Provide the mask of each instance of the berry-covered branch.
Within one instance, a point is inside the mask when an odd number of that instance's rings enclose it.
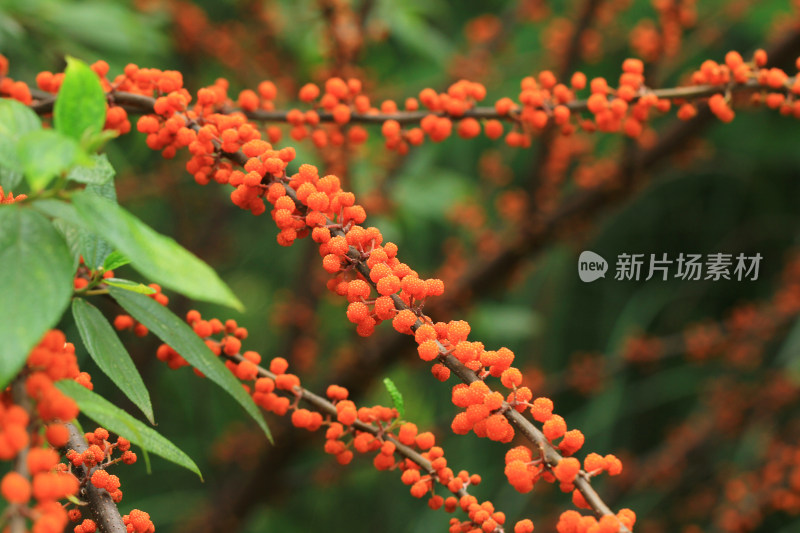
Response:
[[[600,467],[581,470],[578,461],[568,457],[584,443],[581,432],[567,432],[564,420],[554,415],[547,401],[531,404],[531,392],[521,385],[521,373],[511,366],[513,355],[508,349],[486,350],[481,343],[468,342],[469,325],[463,322],[436,323],[421,310],[427,298],[444,293],[440,280],[423,280],[397,257],[397,246],[385,243],[376,228],[362,228],[366,215],[351,193],[343,191],[336,176],[320,177],[316,168],[303,164],[293,176],[285,170],[294,157],[293,149],[275,150],[241,114],[226,114],[229,105],[224,82],[198,92],[197,103],[193,108],[178,73],[163,73],[130,66],[112,83],[105,79],[107,68],[101,64],[94,66],[111,97],[107,128],[125,130],[126,117],[114,103],[124,103],[133,88],[141,94],[131,96],[127,103],[148,104],[137,128],[148,135],[148,145],[169,157],[186,145],[193,156],[187,167],[200,184],[211,180],[236,186],[231,198],[235,204],[259,215],[266,210],[264,199],[275,206],[271,214],[281,230],[277,240],[284,246],[308,234],[319,244],[325,270],[335,275],[328,287],[350,301],[347,314],[361,335],[369,335],[381,320],[392,320],[395,330],[415,336],[421,359],[434,362],[433,373],[444,381],[452,371],[465,383],[453,389],[454,404],[466,409],[452,421],[456,433],[471,432],[507,443],[518,430],[535,445],[539,456],[531,453],[529,464],[513,457],[508,464],[522,463],[524,473],[515,466],[507,470],[510,482],[519,488],[531,487],[539,477],[558,479],[566,492],[575,488],[574,501],[612,519],[624,530],[626,519],[619,522],[592,489],[587,480],[598,471],[619,471],[614,459],[605,458]],[[795,80],[779,69],[765,69],[766,53],[758,53],[750,64],[732,51],[723,65],[707,61],[694,77],[696,87],[666,89],[659,93],[644,88],[641,61],[626,60],[618,89],[610,89],[603,78],[595,78],[590,84],[592,95],[584,101],[574,99],[572,90],[580,90],[588,84],[584,76],[573,76],[570,90],[547,71],[523,81],[519,105],[505,97],[493,108],[498,117],[509,117],[522,129],[510,144],[525,145],[530,133],[542,130],[552,120],[567,135],[577,124],[570,121],[573,111],[590,111],[594,120],[578,119],[577,125],[587,130],[619,131],[637,136],[652,107],[665,112],[673,100],[707,97],[712,111],[725,122],[733,118],[727,98],[737,92],[767,91],[767,105],[793,113]],[[482,85],[461,81],[442,94],[424,90],[419,98],[429,111],[420,119],[421,132],[401,131],[399,121],[385,120],[382,130],[392,148],[421,140],[425,133],[436,141],[448,137],[452,118],[481,110],[474,105],[486,95]],[[360,98],[360,83],[332,78],[317,105],[338,124],[347,124],[356,112],[371,117],[369,101]],[[262,107],[274,97],[269,85],[262,85],[257,96],[254,92],[239,97],[241,107]],[[285,117],[296,129],[320,123],[320,111]],[[498,378],[512,392],[505,398],[485,385],[488,377]],[[319,87],[307,86],[301,90],[301,100],[316,102],[320,95]],[[37,80],[42,88],[57,89],[56,76],[43,75]],[[476,121],[459,123],[465,137],[474,136]],[[529,409],[545,429],[541,430],[518,412]],[[697,110],[685,102],[678,116],[690,119]],[[20,86],[2,80],[12,96],[23,96]],[[391,105],[383,105],[383,113],[395,113]],[[233,168],[229,161],[244,168],[246,173]],[[563,438],[558,449],[552,443]]]
[[[255,139],[240,144],[211,132],[207,120],[217,115],[199,116],[185,115],[171,108],[170,99],[154,101],[153,110],[166,112],[177,128],[174,133],[186,136],[186,132],[205,140],[194,144],[197,158],[205,158],[207,153],[220,154],[249,171],[246,182],[232,195],[235,202],[257,213],[263,210],[262,193],[279,208],[273,213],[282,231],[278,242],[289,245],[297,236],[296,221],[302,221],[302,227],[313,220],[314,238],[327,253],[322,265],[331,273],[359,273],[360,279],[334,278],[330,287],[351,300],[347,318],[359,324],[358,332],[363,335],[370,334],[379,320],[392,318],[396,330],[416,335],[420,348],[420,356],[425,360],[439,359],[433,371],[444,380],[452,369],[466,384],[479,384],[484,387],[471,387],[478,395],[460,407],[488,401],[492,408],[485,408],[486,414],[466,423],[454,421],[456,432],[468,432],[476,422],[483,422],[476,433],[507,442],[515,434],[509,420],[543,453],[525,482],[515,473],[513,479],[531,487],[537,478],[553,469],[565,490],[577,489],[583,496],[575,497],[577,503],[591,507],[600,515],[611,517],[620,529],[625,530],[624,522],[633,523],[626,517],[621,523],[602,502],[588,483],[589,475],[575,467],[577,460],[566,460],[552,448],[551,441],[566,435],[564,420],[556,417],[547,437],[516,411],[527,409],[531,392],[524,388],[516,390],[521,381],[519,371],[510,367],[514,355],[510,351],[486,352],[465,340],[470,327],[464,322],[436,325],[420,311],[426,295],[441,295],[443,288],[438,280],[421,281],[411,270],[396,259],[396,248],[392,245],[380,246],[380,234],[374,227],[366,230],[356,225],[367,217],[362,208],[354,205],[351,193],[342,193],[333,175],[320,180],[314,167],[302,165],[299,173],[290,178],[285,172],[286,165],[294,156],[293,150],[273,151],[268,143]],[[485,386],[482,380],[490,374],[496,377],[503,375],[504,385],[513,389],[508,402]],[[560,447],[573,453],[582,445],[583,436],[574,430]],[[364,302],[373,289],[381,295],[375,302],[375,319]],[[225,171],[230,182],[239,182],[245,175],[239,171]],[[554,416],[545,401],[540,421],[547,423]],[[142,117],[139,128],[149,130],[152,117]],[[182,100],[173,97],[172,102],[177,104]],[[320,191],[312,184],[319,181]]]
[[[617,101],[625,101],[629,106],[645,101],[649,107],[659,101],[683,102],[704,99],[720,94],[727,101],[736,93],[749,93],[767,90],[785,97],[800,92],[800,87],[795,88],[796,77],[764,74],[760,77],[753,77],[749,70],[737,78],[731,78],[729,74],[720,74],[719,65],[712,62],[695,77],[699,80],[710,78],[716,82],[689,86],[652,89],[637,84],[633,94],[625,94]],[[376,124],[381,125],[391,120],[401,125],[418,124],[429,116],[459,120],[467,119],[500,120],[515,122],[524,122],[525,105],[515,104],[508,99],[493,106],[475,106],[460,112],[433,109],[425,110],[399,110],[391,112],[383,112],[373,108],[364,112],[350,111],[347,123]],[[554,109],[561,104],[571,112],[589,111],[595,114],[607,109],[609,102],[607,97],[546,102],[542,100],[537,108],[550,113],[543,117],[543,126],[547,124],[547,116],[552,117],[557,123],[561,120]],[[135,93],[114,90],[109,93],[109,102],[135,114],[150,114],[155,102],[154,98]],[[250,119],[263,122],[292,123],[297,121],[293,113],[297,110],[253,110],[223,106],[222,113],[241,112]],[[45,114],[51,112],[56,95],[40,90],[32,89],[30,93],[35,100],[30,106],[38,113]],[[342,124],[342,120],[332,111],[318,111],[313,122]],[[599,81],[594,94],[611,95],[616,91]],[[641,75],[640,67],[631,64],[629,74]],[[723,110],[724,100],[715,100],[718,110]],[[694,114],[687,108],[683,115],[689,118]],[[538,85],[534,80],[531,84],[535,89]],[[728,115],[722,115],[720,119],[725,120]],[[585,80],[577,85],[584,86]],[[767,61],[764,54],[762,61]],[[668,109],[668,104],[661,105]]]
[[[0,492],[8,504],[1,518],[12,532],[32,530],[38,533],[55,533],[64,531],[70,521],[79,523],[74,529],[75,533],[93,533],[97,530],[116,533],[152,533],[154,529],[148,514],[136,509],[122,518],[116,506],[122,498],[119,478],[106,472],[106,468],[120,462],[133,464],[137,456],[129,449],[131,443],[120,437],[114,445],[108,441],[109,432],[101,428],[84,436],[68,421],[76,418],[79,412],[76,402],[64,394],[56,383],[70,382],[74,386],[91,390],[93,386],[89,374],[79,371],[73,345],[66,342],[62,331],[50,330],[30,353],[25,366],[9,388],[4,391],[0,400],[0,460],[14,462],[13,469],[4,475],[0,484]],[[117,459],[110,458],[115,451],[123,452]],[[91,446],[87,445],[86,437],[91,439]],[[88,512],[89,517],[83,517],[82,512]]]
[[[291,424],[313,432],[327,425],[325,452],[335,456],[340,465],[351,463],[355,451],[361,453],[378,452],[373,462],[378,470],[401,469],[403,483],[410,486],[412,496],[420,498],[430,495],[429,506],[434,509],[442,507],[449,513],[459,507],[469,515],[469,522],[451,521],[451,527],[481,528],[487,532],[502,532],[506,515],[495,510],[491,502],[480,502],[466,490],[469,486],[480,484],[480,477],[461,470],[456,476],[445,459],[443,450],[435,445],[435,436],[429,432],[419,433],[416,424],[401,421],[398,410],[381,406],[357,408],[345,388],[334,385],[327,387],[327,399],[301,387],[298,375],[288,373],[288,362],[280,357],[273,358],[267,367],[261,365],[261,354],[251,350],[243,351],[242,342],[249,333],[232,319],[223,323],[216,319],[204,320],[196,310],[187,313],[187,321],[213,352],[227,361],[226,365],[235,376],[246,383],[255,403],[266,410],[282,416],[290,413]],[[162,344],[157,351],[157,357],[173,369],[188,365],[187,361],[168,345]],[[114,322],[117,329],[132,329],[136,326],[129,315],[119,315]],[[453,494],[447,498],[435,494],[435,485],[440,485]],[[314,410],[299,407],[301,401],[309,404]],[[521,520],[522,527],[526,527],[530,520]],[[397,462],[395,454],[403,458]]]
[[[128,533],[119,511],[108,490],[101,488],[90,482],[90,469],[83,465],[76,467],[73,473],[82,484],[82,494],[85,498],[90,517],[99,528],[102,533]],[[65,455],[71,450],[81,455],[85,453],[89,447],[82,433],[72,423],[67,423],[68,439],[60,452]],[[86,528],[81,528],[87,533]]]

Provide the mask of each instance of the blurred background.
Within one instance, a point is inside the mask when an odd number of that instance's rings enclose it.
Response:
[[[367,144],[319,147],[284,136],[278,146],[295,145],[299,160],[340,175],[387,239],[399,244],[401,258],[424,276],[445,278],[447,294],[425,308],[434,319],[464,318],[472,324],[472,337],[492,349],[509,346],[535,395],[549,395],[569,425],[586,433],[585,452],[616,453],[626,465],[622,476],[595,481],[611,508],[631,507],[639,515],[636,532],[763,531],[786,533],[800,530],[799,350],[800,250],[800,157],[797,120],[744,100],[732,124],[722,124],[703,110],[687,124],[666,113],[636,142],[618,134],[540,135],[524,150],[482,137],[424,144],[401,156],[384,148],[379,128],[372,127]],[[503,96],[518,97],[520,79],[548,68],[566,81],[575,69],[616,82],[624,58],[643,58],[649,88],[684,84],[706,58],[722,62],[727,51],[738,50],[747,60],[758,47],[770,51],[771,63],[794,75],[800,50],[799,2],[738,0],[570,0],[566,1],[320,0],[142,0],[131,2],[60,0],[1,0],[0,52],[10,59],[12,77],[32,83],[40,70],[61,71],[68,53],[89,62],[107,60],[112,78],[128,63],[181,71],[190,91],[227,77],[232,97],[268,78],[279,87],[278,107],[295,108],[297,89],[309,81],[320,83],[332,75],[360,78],[373,102],[416,96],[426,86],[441,91],[462,77],[486,84],[488,106]],[[120,203],[215,267],[247,306],[244,315],[205,304],[198,307],[205,317],[234,318],[251,331],[244,345],[266,357],[285,356],[306,387],[320,392],[331,382],[350,387],[361,405],[390,402],[381,380],[390,376],[405,396],[408,420],[437,435],[454,470],[467,469],[484,477],[474,495],[491,501],[513,521],[529,516],[545,532],[571,503],[556,487],[542,483],[529,495],[518,494],[503,477],[505,445],[451,433],[450,383],[440,386],[416,357],[415,344],[383,324],[370,340],[359,339],[345,317],[345,301],[328,293],[316,248],[306,239],[285,250],[277,245],[272,220],[240,211],[228,201],[229,190],[214,184],[200,188],[183,168],[185,156],[163,161],[134,132],[109,144]],[[286,420],[267,415],[277,442],[273,447],[225,394],[187,369],[171,371],[154,357],[158,340],[121,334],[151,391],[158,429],[199,464],[206,482],[154,456],[150,474],[142,463],[118,469],[125,495],[120,510],[146,509],[160,532],[373,531],[444,531],[448,517],[410,496],[396,474],[376,471],[363,456],[344,468],[322,452],[323,435],[286,427]],[[759,253],[763,257],[757,281],[614,280],[614,259],[620,254]],[[88,359],[73,324],[62,323],[101,393],[124,408],[130,405]],[[611,262],[607,278],[584,284],[577,275],[577,258],[582,250],[593,250]],[[180,315],[196,305],[172,294],[170,307]]]

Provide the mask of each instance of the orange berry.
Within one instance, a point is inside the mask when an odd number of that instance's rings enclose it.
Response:
[[[67,444],[69,437],[69,432],[66,426],[62,424],[55,423],[47,426],[45,433],[45,437],[50,445],[56,448],[61,448]]]
[[[548,440],[552,441],[561,437],[565,434],[567,426],[563,418],[558,415],[553,415],[543,424],[543,433]]]
[[[27,479],[15,471],[11,471],[6,474],[0,483],[0,492],[5,499],[11,503],[25,504],[29,501],[31,494],[31,484]]]
[[[301,88],[298,94],[299,100],[306,102],[310,102],[314,100],[319,96],[320,92],[319,87],[312,83],[308,83]]]

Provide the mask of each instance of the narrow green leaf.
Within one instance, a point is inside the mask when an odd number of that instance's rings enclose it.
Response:
[[[202,480],[202,476],[197,466],[191,458],[164,437],[154,430],[100,396],[90,391],[74,381],[68,380],[62,380],[55,383],[59,390],[76,401],[82,413],[110,431],[124,437],[140,447],[164,458],[197,474]]]
[[[148,392],[137,369],[113,328],[98,309],[81,298],[74,298],[72,305],[72,312],[81,337],[87,350],[102,372],[106,374],[111,380],[145,415],[151,424],[155,424],[152,406]]]
[[[159,234],[121,207],[94,195],[84,192],[73,195],[73,204],[84,224],[130,258],[134,268],[147,278],[166,287],[173,289],[191,298],[223,304],[241,310],[243,306],[212,268],[179,245],[173,239]]]
[[[118,251],[114,251],[105,258],[102,267],[105,271],[113,270],[121,267],[130,263],[130,259],[125,256],[125,255]]]
[[[17,145],[17,158],[25,176],[29,183],[32,190],[36,192],[46,187],[53,178],[72,167],[79,160],[81,153],[79,146],[73,139],[53,130],[37,130],[26,134],[19,139]]]
[[[79,142],[85,137],[96,135],[102,130],[106,117],[106,98],[98,77],[85,62],[67,56],[67,66],[64,79],[60,88],[53,110],[54,123],[55,129]]]
[[[109,278],[102,281],[108,285],[136,293],[148,295],[155,293],[155,290],[143,284],[124,279],[116,278]]]
[[[204,342],[187,324],[168,309],[149,297],[110,287],[110,294],[126,311],[177,352],[193,366],[228,393],[251,415],[265,433],[271,442],[271,434],[258,408],[239,382],[218,357],[211,352]]]
[[[399,390],[391,379],[387,377],[388,378],[384,378],[383,382],[401,419],[405,417],[405,412],[404,401],[402,395]]]
[[[4,389],[22,367],[29,352],[47,330],[57,323],[69,302],[73,287],[72,257],[63,237],[44,216],[30,209],[23,208],[18,205],[0,206],[0,340],[0,390]]]
[[[82,183],[102,184],[107,182],[115,176],[115,171],[109,162],[105,154],[94,154],[90,156],[91,164],[75,166],[67,173],[67,179]]]

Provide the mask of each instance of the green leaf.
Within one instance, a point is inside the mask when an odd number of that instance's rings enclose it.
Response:
[[[87,350],[102,372],[106,374],[111,380],[145,415],[151,424],[155,424],[152,406],[148,392],[137,369],[113,328],[98,309],[81,298],[74,298],[72,306],[72,312],[83,342]]]
[[[90,156],[92,162],[88,165],[82,165],[73,167],[69,172],[66,177],[70,180],[83,183],[103,184],[113,178],[115,171],[109,162],[105,154],[95,154]]]
[[[125,255],[118,251],[113,251],[106,257],[103,263],[102,268],[106,271],[113,270],[121,267],[130,263],[130,259],[125,256]]]
[[[4,389],[22,367],[29,353],[47,330],[56,325],[69,302],[73,289],[72,257],[62,236],[44,216],[32,210],[15,205],[0,206],[0,340],[0,390]]]
[[[270,441],[272,441],[271,433],[253,400],[245,391],[241,384],[225,366],[219,358],[212,353],[205,343],[187,324],[168,309],[149,297],[111,287],[110,294],[126,311],[177,352],[189,363],[228,393],[251,415],[265,433]]]
[[[81,141],[86,136],[91,136],[97,134],[102,130],[106,117],[106,98],[98,77],[90,67],[80,60],[67,56],[67,65],[64,78],[54,105],[53,115],[55,129],[77,141]]]
[[[59,218],[57,218],[52,221],[53,225],[61,234],[65,240],[71,253],[72,259],[72,271],[75,272],[79,266],[81,253],[80,252],[81,234],[82,230],[67,222]]]
[[[398,412],[400,419],[404,418],[405,412],[404,401],[402,395],[394,383],[389,377],[384,378],[383,382],[392,400],[393,404]]]
[[[105,259],[114,249],[109,243],[91,230],[83,229],[81,239],[81,248],[84,262],[93,269],[99,267],[104,263]],[[85,189],[85,194],[93,194],[111,201],[116,204],[116,193],[115,184],[112,179],[102,183],[89,183]]]
[[[96,233],[109,241],[112,245],[130,258],[133,267],[146,277],[157,283],[175,290],[194,299],[218,303],[242,310],[242,305],[212,268],[183,248],[172,239],[157,233],[124,209],[110,202],[84,192],[73,195],[73,203],[84,224]]]
[[[113,249],[107,242],[90,230],[80,217],[72,204],[59,200],[45,198],[37,200],[31,204],[35,210],[55,219],[54,224],[65,237],[70,248],[76,258],[80,255],[83,256],[84,263],[90,268],[95,269],[102,265],[105,259]],[[86,190],[93,186],[89,185]]]
[[[41,122],[38,116],[27,106],[15,100],[3,98],[0,102],[0,166],[4,167],[2,174],[7,174],[2,177],[0,185],[11,188],[15,185],[14,180],[21,176],[22,168],[17,156],[17,140],[24,134],[41,129]]]
[[[202,475],[194,461],[167,439],[154,430],[100,396],[90,391],[75,381],[67,380],[62,380],[55,383],[59,390],[76,401],[82,413],[96,422],[106,429],[124,437],[142,448],[195,473],[202,479]]]
[[[81,153],[79,146],[73,139],[53,130],[38,130],[26,134],[20,138],[17,144],[17,158],[25,176],[29,183],[32,190],[36,192],[46,187],[53,178],[72,167],[80,157]]]
[[[88,153],[93,153],[98,151],[109,141],[116,138],[121,134],[116,130],[104,130],[100,132],[86,137],[83,141],[83,146]]]
[[[21,171],[8,168],[0,166],[0,185],[4,190],[6,192],[14,192],[14,188],[21,182],[24,176]],[[4,148],[0,148],[0,151],[10,146],[6,145]],[[5,141],[0,140],[0,144]],[[10,147],[14,149],[14,146]]]
[[[31,203],[33,209],[51,218],[60,219],[68,223],[77,228],[87,229],[73,206],[65,201],[48,198],[41,198]]]
[[[15,100],[3,98],[0,102],[0,136],[5,137],[14,138],[35,130],[41,129],[41,121],[35,112],[25,105]]]
[[[137,283],[129,280],[117,278],[109,278],[102,281],[108,285],[113,286],[118,288],[136,293],[148,295],[155,293],[155,290],[141,283]]]
[[[117,205],[116,187],[114,181],[109,180],[103,183],[94,183],[87,185],[85,191],[96,195],[106,199]]]

